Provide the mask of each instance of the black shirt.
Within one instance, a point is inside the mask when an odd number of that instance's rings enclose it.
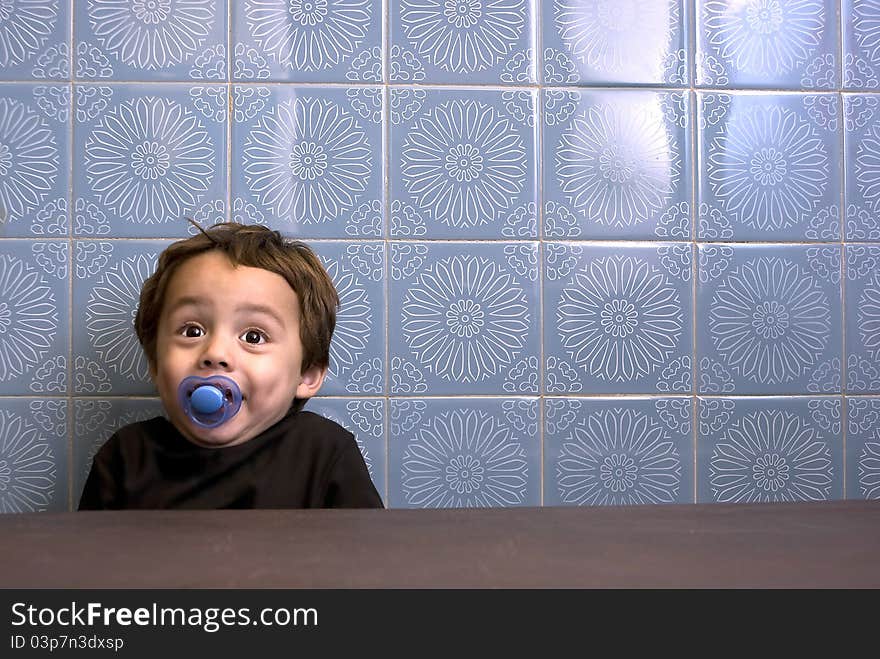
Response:
[[[352,434],[331,420],[308,411],[292,411],[280,421],[249,441],[231,447],[203,448],[189,441],[166,419],[161,416],[122,427],[104,443],[96,455],[79,503],[79,510],[124,509],[323,508],[383,508],[383,503],[373,484],[363,458]]]

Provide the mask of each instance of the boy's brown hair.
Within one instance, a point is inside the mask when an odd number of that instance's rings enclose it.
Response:
[[[280,233],[261,225],[246,225],[234,222],[217,223],[206,231],[193,222],[201,233],[173,243],[160,254],[155,272],[145,280],[140,293],[139,305],[134,323],[135,331],[150,364],[155,366],[158,326],[167,287],[178,267],[186,260],[212,250],[219,250],[229,258],[233,265],[260,268],[279,275],[285,279],[297,295],[300,315],[300,337],[303,347],[302,371],[317,366],[326,369],[329,365],[329,348],[336,321],[339,298],[332,280],[313,251],[302,242],[284,239]]]

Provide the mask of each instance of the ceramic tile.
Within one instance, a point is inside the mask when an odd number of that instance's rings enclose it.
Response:
[[[80,80],[163,81],[197,80],[221,82],[227,80],[227,0],[188,0],[172,2],[168,0],[149,0],[145,2],[129,2],[125,0],[90,0],[76,2],[74,15],[75,53],[75,77]]]
[[[774,394],[841,393],[842,318],[841,246],[731,245],[699,245],[697,300],[697,327],[698,393]]]
[[[835,89],[839,84],[837,0],[696,0],[696,58],[697,84],[709,87]]]
[[[340,299],[340,305],[330,349],[330,367],[319,395],[385,394],[385,352],[386,340],[385,243],[317,242],[310,245],[317,253],[332,279]]]
[[[544,405],[544,505],[628,505],[694,503],[693,446],[693,402],[691,398],[546,398]]]
[[[389,3],[390,79],[392,83],[424,82],[429,83],[459,83],[466,79],[469,83],[508,84],[528,84],[535,82],[534,24],[534,6],[532,0],[496,0],[488,3],[465,0],[442,2],[435,0],[401,0]]]
[[[880,245],[847,245],[846,250],[846,334],[845,338],[846,352],[846,390],[850,393],[880,393]]]
[[[602,244],[546,243],[544,247],[543,327],[546,393],[610,394],[615,393],[687,393],[692,391],[693,265],[692,246],[688,244]]]
[[[232,42],[232,79],[236,81],[273,80],[291,82],[366,82],[379,83],[383,81],[382,54],[382,3],[369,0],[297,1],[269,0],[231,2]]]
[[[78,236],[155,237],[185,236],[193,227],[185,221],[187,217],[204,220],[214,215],[225,199],[227,90],[222,86],[157,85],[77,86],[75,99],[77,120],[74,126],[74,161],[83,165],[75,170],[73,185],[75,222],[74,234]]]
[[[847,397],[846,402],[847,429],[846,434],[846,499],[880,500],[880,398],[858,397]]]
[[[0,83],[0,237],[66,237],[69,233],[68,193],[70,185],[70,85],[45,85]],[[0,44],[3,30],[0,26]]]
[[[115,398],[111,399],[95,398],[73,398],[74,430],[72,479],[72,508],[76,510],[95,455],[102,445],[118,430],[127,425],[143,421],[158,416],[167,416],[164,412],[161,402],[158,398],[144,399]]]
[[[844,168],[846,213],[845,240],[850,241],[880,241],[880,111],[878,107],[880,98],[872,94],[843,94],[846,132],[845,133]]]
[[[845,88],[855,90],[876,90],[880,84],[877,76],[880,69],[880,49],[878,49],[878,36],[880,36],[880,5],[874,0],[841,0],[841,11],[843,50],[843,84]]]
[[[688,92],[586,91],[544,90],[543,95],[543,163],[544,237],[556,240],[580,238],[603,239],[689,240],[691,236],[692,167],[690,130],[691,98]]]
[[[28,2],[7,2],[0,6],[0,80],[70,80],[70,66],[71,56],[68,38],[70,27],[70,0],[32,0]]]
[[[17,398],[13,399],[0,399],[0,481],[4,485],[0,490],[0,513],[64,512],[68,511],[68,401],[56,398]]]
[[[685,46],[690,3],[682,0],[655,0],[647,3],[637,0],[553,0],[543,3],[543,43],[542,80],[544,85],[664,84],[671,86],[688,86],[688,56]]]
[[[498,399],[392,399],[390,403],[391,420],[389,450],[388,503],[392,508],[442,508],[536,506],[540,504],[541,450],[538,436],[539,410],[538,400],[533,398]]]
[[[140,291],[144,281],[154,272],[158,254],[170,243],[154,241],[75,241],[74,248],[73,308],[81,311],[73,329],[73,395],[156,395],[155,388],[150,380],[147,362],[134,330],[133,324],[139,303]]]
[[[841,233],[840,209],[842,132],[839,119],[839,97],[835,94],[732,94],[698,93],[699,146],[697,240],[778,241],[839,241]]]
[[[540,350],[538,299],[538,249],[536,243],[459,245],[455,244],[392,243],[389,318],[389,342],[392,394],[538,394],[538,362]]]
[[[843,499],[843,472],[842,401],[840,397],[761,397],[755,398],[698,398],[697,481],[697,503],[761,503]]]
[[[537,185],[535,109],[535,91],[446,90],[394,89],[391,94],[390,158],[391,237],[482,239],[487,238],[537,238]]]
[[[67,242],[0,240],[0,395],[62,395],[68,393],[70,305],[69,282],[69,250]]]
[[[233,210],[254,221],[268,224],[287,234],[309,238],[380,238],[384,236],[383,125],[384,91],[379,88],[334,88],[279,86],[267,87],[250,85],[233,87],[234,123],[232,129],[232,162],[236,163],[231,182]]]
[[[372,399],[364,398],[356,399],[315,397],[309,400],[304,409],[317,413],[337,423],[352,433],[362,454],[372,480],[383,501],[387,501],[386,487],[387,483],[387,443],[386,438],[387,416],[387,406],[386,399]]]

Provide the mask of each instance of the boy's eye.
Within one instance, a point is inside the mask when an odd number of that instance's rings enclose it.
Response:
[[[184,336],[190,338],[196,338],[200,337],[204,334],[203,330],[199,327],[195,325],[188,325],[184,327],[183,332]]]
[[[246,342],[250,344],[259,344],[265,342],[265,334],[257,330],[250,329],[246,331],[240,338]]]

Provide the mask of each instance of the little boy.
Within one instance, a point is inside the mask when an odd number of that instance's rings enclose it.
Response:
[[[322,385],[329,363],[329,350],[339,300],[331,279],[313,252],[301,242],[285,241],[279,233],[262,226],[221,223],[195,236],[175,242],[160,254],[156,271],[143,285],[134,326],[169,420],[161,416],[120,428],[97,452],[79,503],[79,510],[110,509],[164,509],[384,507],[352,434],[328,419],[301,409]]]

